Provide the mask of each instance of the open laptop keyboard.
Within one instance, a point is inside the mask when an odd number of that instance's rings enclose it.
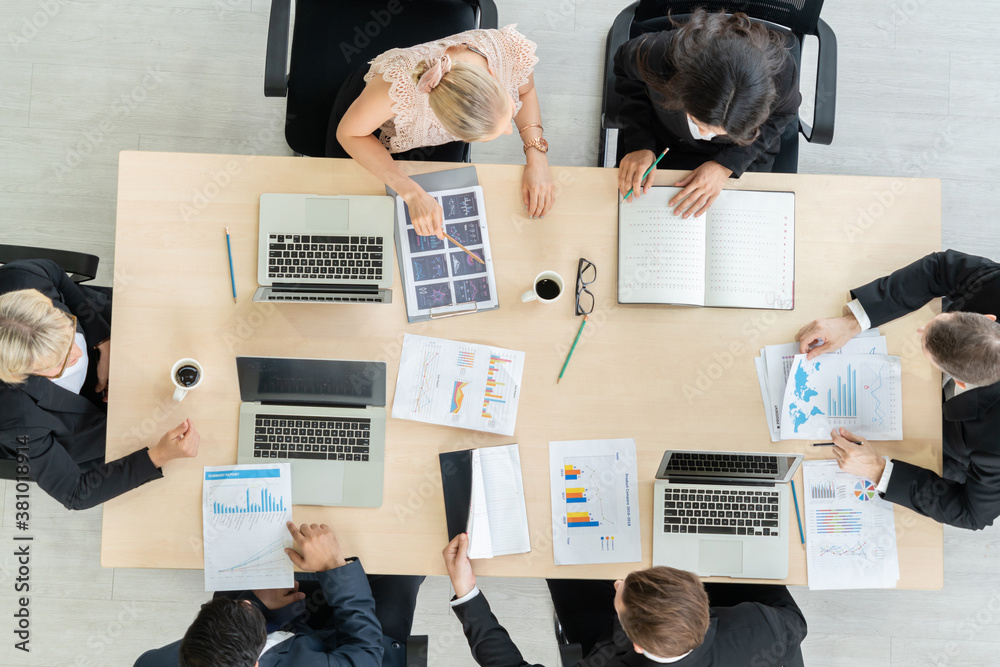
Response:
[[[369,461],[371,420],[355,418],[338,418],[256,415],[254,445],[254,458],[309,459],[351,461]]]
[[[726,454],[706,452],[677,452],[672,454],[667,464],[665,473],[678,472],[705,472],[719,474],[765,475],[776,475],[778,471],[778,457],[767,455],[745,454]]]
[[[726,490],[695,486],[687,487],[671,484],[664,490],[663,533],[695,533],[702,534],[779,536],[779,491],[767,490]]]
[[[326,278],[334,280],[376,282],[383,277],[383,237],[350,236],[268,235],[268,277],[272,279],[285,280]]]

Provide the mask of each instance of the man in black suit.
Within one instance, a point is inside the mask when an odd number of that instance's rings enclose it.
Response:
[[[218,594],[204,606],[182,640],[141,655],[134,667],[205,667],[223,665],[234,667],[327,667],[334,664],[355,667],[406,667],[405,643],[411,629],[417,594],[423,576],[366,576],[358,558],[344,558],[337,539],[328,525],[304,524],[298,529],[290,521],[287,527],[301,550],[286,549],[289,557],[303,572],[297,573],[293,589],[270,589]]]
[[[641,667],[669,663],[678,667],[710,667],[744,665],[751,667],[802,665],[799,646],[807,631],[805,618],[784,586],[719,584],[708,591],[694,574],[666,567],[656,567],[631,573],[623,580],[612,582],[575,582],[568,588],[585,588],[594,594],[578,594],[572,602],[554,597],[558,616],[571,641],[586,640],[584,656],[575,667]],[[477,584],[467,555],[469,541],[464,533],[456,537],[444,551],[445,562],[456,594],[451,604],[461,622],[475,660],[484,667],[522,667],[528,665],[504,628],[499,624]],[[569,628],[567,620],[577,621],[588,615],[591,621],[604,617],[603,622],[575,623]]]
[[[941,522],[968,529],[981,529],[991,524],[1000,513],[1000,329],[995,313],[1000,312],[1000,265],[988,259],[950,250],[931,254],[891,274],[851,291],[852,300],[844,308],[843,317],[813,321],[798,333],[802,351],[811,357],[837,349],[856,334],[917,310],[936,297],[943,297],[941,312],[920,329],[922,351],[931,365],[945,374],[943,393],[943,476],[900,460],[885,461],[870,443],[842,429],[833,433],[834,451],[842,469],[874,481],[883,497]]]
[[[197,455],[200,434],[188,420],[165,434],[155,446],[144,447],[115,461],[106,462],[106,407],[110,344],[111,301],[105,293],[75,284],[59,266],[51,260],[19,260],[0,266],[0,457],[19,459],[18,474],[37,482],[38,486],[69,509],[87,509],[164,475],[160,467],[169,460]],[[24,367],[32,358],[41,358],[41,368]]]

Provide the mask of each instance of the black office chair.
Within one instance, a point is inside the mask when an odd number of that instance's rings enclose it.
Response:
[[[608,34],[606,51],[598,161],[598,167],[615,166],[622,150],[618,129],[622,128],[620,117],[621,99],[614,90],[614,56],[620,46],[630,39],[645,33],[669,29],[671,24],[667,13],[682,23],[697,7],[710,11],[744,12],[753,19],[786,28],[798,38],[798,46],[792,54],[797,64],[801,65],[801,43],[806,35],[815,35],[819,42],[819,50],[813,123],[812,128],[799,117],[797,124],[790,124],[781,137],[781,144],[772,169],[774,173],[796,173],[798,165],[798,136],[800,132],[811,143],[829,145],[833,139],[836,93],[837,44],[834,32],[819,16],[824,0],[643,0],[627,6],[616,18]]]
[[[99,262],[99,256],[79,252],[27,246],[0,244],[0,265],[20,259],[49,259],[54,261],[64,269],[72,280],[78,284],[93,280],[97,273]],[[11,480],[16,479],[17,475],[16,470],[17,464],[15,460],[6,458],[0,455],[0,479]],[[90,285],[90,289],[96,289],[110,293],[110,289]]]
[[[388,4],[383,0],[296,0],[290,59],[288,55],[289,31],[292,0],[273,0],[270,15],[265,66],[264,91],[266,97],[287,97],[285,135],[289,147],[297,154],[316,157],[325,156],[328,124],[336,95],[344,82],[353,71],[390,48],[408,47],[472,29],[497,27],[497,10],[493,0],[415,0]],[[434,160],[434,151],[430,149],[420,153],[421,159]],[[471,159],[471,149],[465,145],[465,162]],[[400,10],[392,14],[390,6]]]

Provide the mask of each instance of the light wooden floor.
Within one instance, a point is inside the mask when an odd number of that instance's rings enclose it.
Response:
[[[80,249],[102,256],[101,285],[112,277],[117,155],[123,149],[288,154],[281,133],[283,102],[262,96],[262,68],[269,0],[3,0],[0,6],[0,233],[2,241]],[[943,246],[1000,258],[1000,228],[994,222],[994,197],[1000,195],[990,164],[1000,150],[1000,135],[991,129],[1000,114],[1000,41],[982,3],[971,0],[829,0],[823,14],[840,41],[837,135],[832,147],[802,145],[800,172],[939,177],[944,181]],[[179,638],[204,599],[202,572],[104,570],[99,566],[100,509],[70,514],[37,491],[33,494],[32,653],[12,650],[15,563],[10,548],[0,550],[0,665],[129,665],[144,650]],[[978,533],[945,528],[945,590],[825,593],[794,589],[811,625],[805,648],[807,665],[998,665],[1000,650],[1000,545],[995,528]],[[625,0],[498,0],[502,23],[514,22],[539,44],[537,78],[553,164],[594,165],[605,32]],[[524,579],[481,581],[498,614],[530,661],[556,665],[546,590],[542,581]],[[431,634],[432,665],[470,665],[469,651],[446,602],[451,593],[445,580],[433,577],[423,587],[414,632]],[[523,159],[517,140],[506,137],[474,150],[474,160],[512,162]],[[0,499],[0,542],[11,545],[14,489],[9,483]]]

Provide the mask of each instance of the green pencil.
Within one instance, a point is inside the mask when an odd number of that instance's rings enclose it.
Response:
[[[579,340],[585,325],[590,315],[585,315],[570,350],[560,372],[557,383],[562,379],[571,357]]]
[[[644,173],[640,183],[644,180],[657,165],[658,163],[665,155],[669,150],[667,147],[657,158],[651,166]],[[626,200],[632,195],[634,188],[630,188],[630,190],[624,195],[623,199]]]

